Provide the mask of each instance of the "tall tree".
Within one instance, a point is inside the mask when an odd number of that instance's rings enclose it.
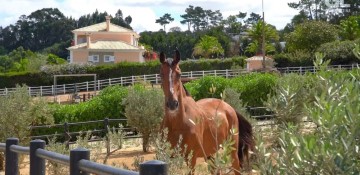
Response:
[[[262,18],[260,15],[252,12],[249,16],[244,22],[247,24],[245,25],[251,26],[259,22]]]
[[[126,24],[129,25],[130,25],[132,21],[132,17],[130,15],[126,17],[125,20]]]
[[[238,34],[245,29],[242,22],[241,21],[246,17],[247,13],[238,12],[240,13],[236,15],[232,15],[228,16],[229,17],[221,22],[221,23],[224,27],[227,33]]]
[[[190,27],[191,28],[194,17],[194,6],[190,5],[189,6],[189,7],[185,9],[186,14],[181,15],[179,16],[185,19],[179,22],[182,24],[187,24],[188,26],[188,31],[190,31]]]
[[[288,5],[291,9],[292,8],[305,12],[306,15],[308,16],[309,20],[326,20],[327,18],[326,12],[329,7],[326,5],[324,0],[301,0],[298,2],[294,2],[288,3]]]
[[[285,34],[294,31],[296,25],[300,24],[306,21],[308,21],[308,17],[306,13],[302,10],[298,13],[300,14],[295,15],[291,20],[291,22],[287,24],[284,28],[284,32]]]
[[[285,37],[286,44],[286,48],[289,50],[287,51],[305,50],[310,52],[314,52],[320,45],[328,42],[335,41],[338,37],[338,32],[337,28],[333,25],[326,22],[320,21],[309,21],[303,23],[296,26],[294,32],[291,33]]]
[[[191,27],[192,27],[194,32],[195,31],[206,30],[210,28],[210,27],[214,27],[218,26],[221,22],[223,18],[221,12],[218,10],[215,11],[203,9],[202,7],[189,5],[190,6],[184,10],[186,14],[180,15],[184,20],[180,21],[182,25],[183,24],[188,24],[188,28],[189,32]]]
[[[166,30],[165,26],[171,22],[174,21],[174,18],[171,17],[171,14],[167,13],[166,12],[163,16],[158,19],[156,19],[155,23],[159,23],[160,25],[164,27],[164,31],[166,31]]]
[[[251,40],[251,42],[247,48],[246,51],[252,53],[257,54],[261,54],[262,52],[263,35],[265,34],[265,51],[266,53],[275,51],[275,48],[272,43],[274,43],[278,41],[279,40],[279,36],[275,27],[269,24],[267,24],[262,21],[258,21],[256,24],[251,27],[248,31],[248,35]],[[263,26],[264,28],[264,33],[263,30]]]
[[[204,57],[205,58],[211,58],[209,57],[214,56],[218,57],[220,53],[221,54],[224,54],[224,50],[219,42],[216,37],[205,35],[200,40],[195,46],[194,49],[194,55],[200,55]]]
[[[122,11],[119,8],[115,15],[111,20],[112,23],[129,29],[133,29],[132,28],[130,25],[132,21],[132,19],[130,15],[124,18]],[[105,15],[104,18],[101,19],[105,20]]]

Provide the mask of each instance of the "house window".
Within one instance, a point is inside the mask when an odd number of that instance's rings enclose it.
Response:
[[[88,57],[88,61],[91,62],[95,62],[93,63],[98,62],[99,62],[99,55],[92,55]]]
[[[114,62],[114,56],[108,55],[104,55],[104,62]]]

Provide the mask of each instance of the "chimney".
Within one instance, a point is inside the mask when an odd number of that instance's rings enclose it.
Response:
[[[86,33],[87,47],[88,48],[90,48],[91,44],[91,38],[90,37],[91,33]]]
[[[106,19],[106,31],[109,31],[110,29],[110,22],[111,16],[107,16],[105,17]]]

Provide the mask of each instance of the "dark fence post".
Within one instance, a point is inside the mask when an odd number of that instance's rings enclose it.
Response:
[[[82,148],[77,148],[70,151],[70,175],[89,175],[89,173],[84,172],[80,170],[79,163],[79,161],[83,159],[88,160],[90,159],[90,151],[86,149]]]
[[[64,125],[64,132],[65,140],[66,148],[69,149],[69,144],[71,137],[69,133],[69,127],[67,122],[65,122]]]
[[[106,141],[106,143],[107,157],[110,153],[110,141],[108,135],[110,127],[109,126],[109,120],[110,119],[106,118],[104,120],[104,127],[106,135],[105,137]]]
[[[83,102],[87,101],[86,100],[86,94],[83,94]]]
[[[13,145],[18,145],[19,141],[19,139],[17,138],[9,138],[6,140],[6,144],[5,161],[5,175],[17,175],[19,174],[18,167],[18,155],[16,152],[12,152],[10,149],[10,146]]]
[[[147,161],[143,163],[140,164],[140,168],[139,175],[167,175],[168,173],[168,168],[166,163],[161,161],[155,160],[150,160],[152,161]]]
[[[30,175],[45,175],[45,159],[43,159],[37,156],[36,154],[36,150],[39,149],[44,149],[45,147],[45,141],[37,139],[38,140],[32,140],[30,143]]]

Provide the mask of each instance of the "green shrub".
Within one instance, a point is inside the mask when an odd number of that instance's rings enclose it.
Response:
[[[185,84],[185,86],[195,100],[198,100],[204,98],[221,98],[220,94],[228,87],[233,88],[236,92],[241,94],[240,99],[244,105],[251,106],[263,106],[263,102],[267,100],[269,94],[271,95],[273,92],[273,88],[278,78],[277,76],[272,74],[266,73],[267,74],[259,73],[253,73],[249,74],[243,74],[231,79],[227,79],[223,77],[206,76],[202,78]]]
[[[125,119],[124,111],[125,107],[123,103],[124,98],[128,95],[128,87],[119,86],[118,84],[114,86],[110,86],[102,90],[99,95],[88,101],[77,104],[69,104],[65,105],[53,104],[52,107],[54,110],[53,114],[55,122],[56,123],[62,124],[66,122],[80,122],[98,120],[103,120],[106,118]],[[100,122],[100,123],[89,124],[76,126],[70,126],[68,131],[73,132],[86,131],[96,129],[104,129],[104,124]],[[63,133],[63,128],[59,128],[38,129],[33,132],[33,135],[38,135],[59,133]],[[119,125],[117,124],[111,124],[110,127]],[[123,122],[122,125],[126,126],[126,122]],[[143,88],[143,86],[138,86],[138,88]],[[59,139],[63,139],[61,136]]]
[[[199,79],[188,83],[186,84],[185,85],[191,95],[195,100],[199,100],[203,98],[211,98],[209,97],[216,98],[221,98],[220,94],[221,94],[228,85],[229,79],[222,77],[209,76],[205,76],[205,77]]]
[[[1,110],[0,119],[0,142],[5,142],[6,138],[13,137],[18,138],[20,143],[26,145],[30,140],[31,131],[30,127],[31,125],[50,124],[54,122],[51,115],[52,111],[49,107],[46,102],[39,99],[34,99],[28,94],[27,90],[28,86],[17,86],[15,91],[11,93],[7,96],[0,96],[0,112]]]
[[[241,94],[240,98],[244,105],[249,106],[255,107],[264,106],[264,101],[267,101],[268,97],[268,96],[272,96],[275,85],[276,82],[278,78],[276,75],[267,73],[249,73],[251,74],[247,74],[241,75],[230,80],[230,87],[236,90],[236,92],[240,93]]]
[[[312,80],[310,76],[305,76],[297,74],[286,74],[281,77],[277,82],[274,88],[274,95],[268,99],[265,106],[276,114],[275,122],[282,128],[287,127],[289,124],[294,125],[298,125],[303,119],[306,115],[304,103],[305,104],[311,103],[313,100],[312,95],[316,95],[309,93],[316,83]]]
[[[158,89],[143,90],[135,89],[131,89],[123,104],[125,105],[125,114],[127,118],[128,125],[133,126],[131,127],[136,127],[138,131],[142,134],[143,144],[143,151],[146,152],[148,151],[149,145],[152,140],[150,138],[151,136],[155,136],[154,134],[159,131],[160,126],[164,113],[164,109],[163,105],[164,103],[164,99],[163,92]]]
[[[359,81],[360,73],[359,69],[347,72],[340,72],[332,71],[320,72],[310,78],[316,79],[316,85],[309,89],[306,96],[314,97],[312,102],[306,100],[298,100],[297,103],[304,103],[304,115],[316,125],[305,130],[303,125],[293,124],[289,123],[286,129],[280,131],[280,134],[272,141],[279,143],[270,147],[265,147],[262,140],[258,146],[258,162],[255,167],[265,174],[360,174],[359,140],[360,132],[360,120],[359,116],[360,108],[359,104],[360,100],[360,86]],[[297,89],[302,81],[295,83],[288,80],[289,89]],[[257,139],[263,140],[264,136]]]
[[[324,60],[331,60],[331,64],[336,65],[342,64],[346,64],[359,63],[360,61],[360,60],[356,58],[356,57],[352,51],[355,47],[355,43],[360,44],[360,39],[353,41],[336,41],[328,43],[323,44],[316,50],[319,52],[323,53],[325,56]]]
[[[303,50],[296,50],[296,51],[288,53],[281,53],[274,56],[274,61],[276,62],[275,66],[278,67],[291,67],[308,66],[312,66],[313,64],[314,57],[310,52]]]

